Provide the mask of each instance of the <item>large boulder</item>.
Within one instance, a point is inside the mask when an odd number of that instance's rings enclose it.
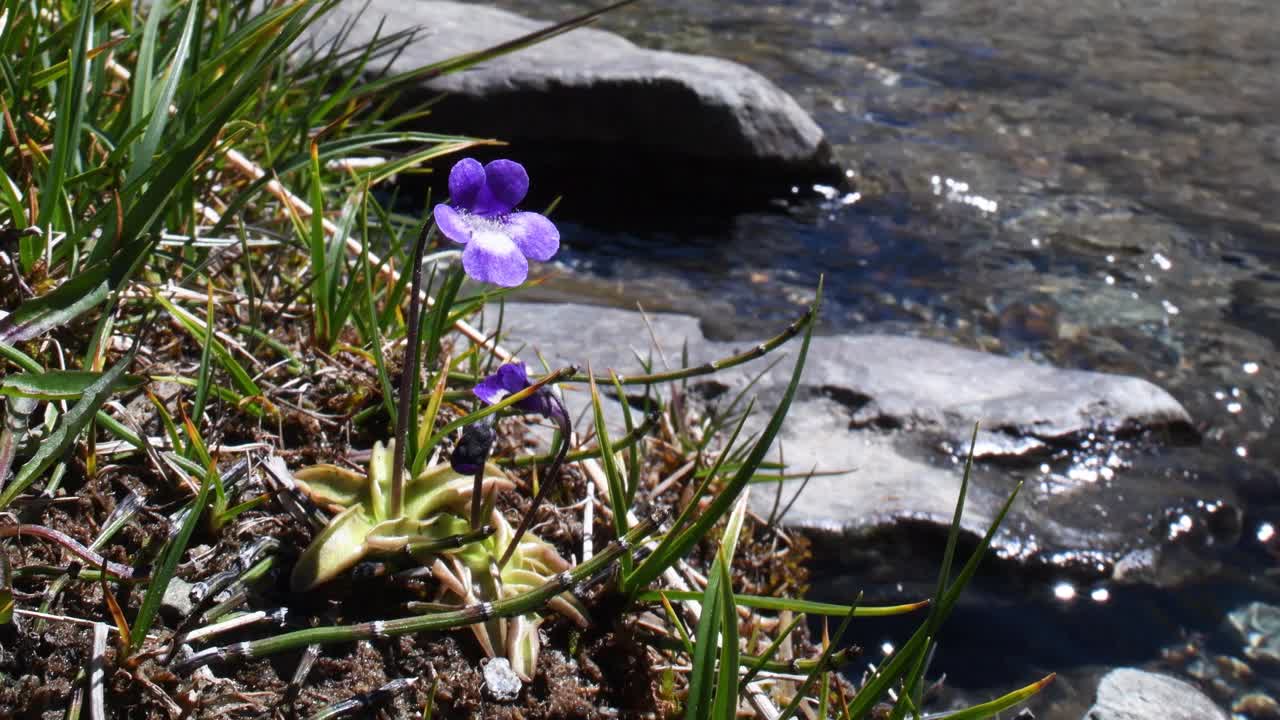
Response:
[[[735,62],[709,57],[644,49],[613,33],[582,27],[539,44],[456,73],[432,79],[409,91],[410,100],[422,100],[449,92],[425,120],[430,129],[515,141],[523,163],[548,165],[563,177],[577,175],[616,185],[659,179],[665,184],[713,186],[700,178],[711,173],[736,178],[739,193],[752,178],[783,187],[796,179],[835,179],[840,177],[821,129],[793,98],[759,74]],[[385,69],[390,73],[404,72],[512,40],[550,24],[488,6],[454,2],[374,0],[340,5],[309,31],[315,41],[337,40],[343,48],[358,48],[375,37],[421,27],[421,31]]]
[[[963,528],[976,535],[984,531],[1019,478],[1030,481],[996,543],[1001,553],[1016,560],[1069,567],[1090,577],[1108,576],[1115,569],[1157,565],[1163,536],[1151,523],[1199,492],[1192,480],[1156,476],[1134,464],[1150,447],[1191,435],[1188,413],[1167,392],[1139,378],[1061,369],[919,339],[881,335],[814,337],[799,392],[773,452],[781,451],[792,473],[818,471],[782,518],[784,524],[827,538],[836,552],[854,546],[847,539],[902,525],[944,527],[950,522],[961,483],[963,461],[975,423],[983,423]],[[656,337],[668,363],[678,363],[685,343],[690,364],[700,364],[752,348],[754,343],[707,341],[696,318],[674,314],[650,314],[648,325],[638,313],[583,305],[507,303],[503,323],[513,346],[541,352],[554,365],[590,363],[598,374],[611,369],[625,375],[639,371],[637,357],[653,356],[656,367],[664,367],[651,339]],[[692,392],[722,406],[760,375],[750,392],[759,399],[746,430],[759,432],[785,389],[799,340],[777,351],[789,358],[770,368],[775,355],[690,381]],[[757,486],[752,502],[762,516],[774,510],[774,491]],[[567,394],[572,412],[582,412],[588,402],[583,387]],[[783,507],[800,486],[798,480],[783,485]],[[611,427],[621,433],[620,413],[616,405],[609,409]]]

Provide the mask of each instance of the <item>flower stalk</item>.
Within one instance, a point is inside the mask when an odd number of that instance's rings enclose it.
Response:
[[[391,491],[388,509],[392,518],[399,518],[403,513],[404,462],[409,436],[409,425],[411,420],[413,387],[418,375],[420,354],[418,350],[420,330],[422,270],[422,261],[428,237],[433,226],[431,222],[424,222],[423,228],[416,239],[411,260],[411,284],[407,333],[400,381],[398,410],[394,436],[396,441],[394,446]]]
[[[531,526],[537,510],[555,485],[570,444],[572,430],[567,412],[556,396],[548,393],[548,396],[559,410],[551,414],[551,418],[557,423],[560,437],[556,454],[528,510],[522,518],[511,540],[498,563],[499,571],[503,568],[511,557],[523,536]]]

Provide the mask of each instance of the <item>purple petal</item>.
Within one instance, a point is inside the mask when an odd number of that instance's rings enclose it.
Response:
[[[514,287],[523,283],[528,275],[528,262],[510,237],[500,232],[489,230],[483,230],[473,233],[463,253],[463,267],[467,274],[475,280],[505,287]]]
[[[515,244],[528,259],[539,261],[549,261],[558,251],[560,236],[558,229],[550,220],[541,214],[530,212],[517,212],[507,217],[507,230]]]
[[[490,405],[495,404],[507,395],[507,391],[502,382],[499,374],[496,373],[487,377],[473,388],[473,393],[486,404]]]
[[[455,205],[468,210],[473,206],[478,195],[485,186],[486,173],[482,165],[476,160],[472,158],[464,158],[456,163],[451,169],[448,182],[451,202]]]
[[[500,367],[496,374],[500,376],[505,388],[512,394],[528,388],[531,384],[527,374],[527,370],[523,363],[510,363]],[[525,412],[547,416],[550,409],[550,403],[548,391],[544,388],[514,404],[515,406]]]
[[[488,376],[473,389],[473,393],[487,404],[494,404],[508,395],[529,387],[529,383],[524,365],[520,363],[510,363],[500,366],[496,372]]]
[[[476,213],[488,216],[509,213],[526,196],[529,186],[529,177],[524,167],[519,162],[503,159],[489,162],[484,168],[484,186],[475,198],[473,209]]]
[[[504,365],[473,388],[473,393],[487,404],[493,405],[508,396],[528,388],[531,384],[527,375],[527,370],[522,363],[517,362]],[[556,420],[563,411],[545,388],[517,402],[513,406],[527,413],[540,415]],[[566,422],[568,415],[563,415]]]
[[[514,406],[527,413],[535,414],[550,418],[551,416],[552,408],[546,389],[541,389],[530,396],[516,403]]]
[[[520,163],[506,159],[499,159],[488,163],[485,167],[485,183],[492,195],[496,200],[505,204],[508,211],[518,205],[526,197],[530,184],[529,177],[525,168]]]
[[[523,363],[506,363],[498,368],[495,374],[504,389],[511,393],[518,392],[530,386],[530,382],[527,375],[527,371]]]
[[[448,205],[444,204],[438,204],[432,209],[437,228],[452,241],[465,244],[470,240],[473,232],[464,215]]]

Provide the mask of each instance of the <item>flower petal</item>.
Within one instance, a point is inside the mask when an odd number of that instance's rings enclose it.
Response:
[[[485,186],[486,173],[482,165],[476,160],[472,158],[464,158],[456,163],[451,169],[448,182],[451,202],[455,205],[469,210],[474,204],[477,196]]]
[[[487,404],[494,404],[508,395],[529,387],[530,383],[527,376],[527,372],[523,363],[516,362],[502,365],[492,374],[488,376],[473,388],[473,393]]]
[[[511,393],[520,392],[531,385],[527,375],[527,371],[523,363],[514,362],[505,364],[499,367],[495,374],[504,389]]]
[[[525,168],[519,163],[505,158],[489,162],[484,168],[484,186],[475,198],[473,212],[488,216],[509,213],[526,196],[529,186],[529,178]]]
[[[473,233],[463,253],[463,267],[467,274],[475,280],[505,287],[514,287],[523,283],[528,275],[528,262],[513,241],[505,234],[491,230],[482,230]]]
[[[508,394],[498,373],[496,373],[487,377],[474,387],[472,392],[487,405],[495,404]]]
[[[506,220],[508,232],[514,242],[526,258],[538,261],[549,261],[558,252],[560,237],[559,231],[551,221],[541,214],[530,212],[518,212],[509,216]]]
[[[446,204],[437,204],[432,210],[437,228],[452,241],[465,244],[471,239],[473,232],[464,215]]]
[[[553,408],[547,390],[543,388],[524,399],[515,403],[515,407],[527,413],[539,415],[551,419],[555,419],[552,414]]]

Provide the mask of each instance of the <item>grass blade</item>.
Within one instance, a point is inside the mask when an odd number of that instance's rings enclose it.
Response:
[[[719,665],[712,716],[724,720],[735,720],[738,701],[739,636],[738,631],[738,619],[729,567],[731,560],[731,552],[726,545],[722,545],[715,564],[720,576],[720,587],[722,611],[721,616],[722,622]]]
[[[153,295],[157,302],[162,305],[195,340],[203,344],[207,342],[222,366],[230,375],[238,390],[248,397],[262,398],[262,392],[245,369],[234,358],[229,351],[216,337],[213,329],[207,326],[190,313],[176,305],[157,291]]]
[[[136,348],[130,351],[96,381],[85,388],[79,401],[64,414],[58,427],[44,442],[40,443],[32,457],[17,472],[13,480],[0,496],[0,508],[5,508],[46,470],[61,458],[92,419],[107,397],[111,394],[133,359]]]
[[[1056,673],[1052,673],[1047,676],[1033,683],[991,701],[952,713],[932,717],[931,720],[985,720],[994,716],[1029,699],[1050,684],[1056,677]]]
[[[723,606],[723,595],[720,590],[722,574],[717,571],[709,574],[708,583],[702,598],[702,611],[696,631],[694,652],[690,674],[685,720],[702,720],[710,716],[712,692],[716,684],[715,672],[717,649],[722,622],[719,615],[726,610]]]
[[[211,467],[201,484],[199,493],[188,511],[178,532],[169,542],[148,586],[141,606],[133,624],[129,638],[129,650],[132,654],[137,652],[151,627],[154,621],[165,591],[174,574],[197,523],[202,517],[213,486]]]
[[[971,444],[962,476],[962,481],[939,571],[938,584],[934,597],[935,601],[925,622],[926,634],[930,639],[929,644],[904,682],[902,696],[896,706],[892,717],[897,720],[905,716],[906,709],[903,701],[909,698],[919,705],[922,700],[923,688],[923,680],[926,668],[925,660],[931,654],[930,649],[934,642],[940,621],[938,614],[939,604],[947,587],[958,541],[972,468],[973,457],[979,428],[975,423],[971,439]]]
[[[79,163],[80,134],[84,123],[85,105],[89,95],[88,87],[89,45],[93,31],[94,5],[93,0],[83,0],[79,5],[79,17],[70,51],[71,74],[66,84],[60,86],[61,101],[52,157],[40,195],[40,211],[36,226],[46,226],[53,223],[56,211],[65,207],[63,194],[65,181]],[[29,254],[21,259],[24,269],[29,271],[37,258]]]
[[[206,332],[197,379],[196,394],[193,406],[192,415],[194,422],[199,423],[203,417],[212,383],[211,377],[212,367],[211,359],[213,342],[215,335],[211,332]],[[205,328],[215,327],[213,287],[211,282],[208,289]],[[192,446],[188,444],[187,453],[189,458],[195,450]]]
[[[742,491],[763,461],[787,414],[797,391],[821,305],[822,285],[820,281],[808,320],[802,342],[788,387],[765,430],[736,474],[700,517],[687,529],[677,535],[669,533],[655,551],[632,573],[625,576],[624,589],[630,593],[652,582],[678,558],[683,556],[724,514]]]
[[[101,372],[50,370],[38,374],[23,372],[10,375],[0,381],[0,396],[13,397],[24,397],[47,401],[56,400],[73,400],[82,396],[86,390],[102,377]],[[146,380],[141,376],[125,374],[121,376],[110,390],[113,392],[140,387]]]
[[[184,28],[160,91],[152,104],[146,130],[139,144],[134,148],[131,168],[127,177],[129,181],[137,180],[150,165],[159,145],[170,116],[168,110],[171,105],[190,51],[195,24],[196,12],[201,4],[197,2],[190,2],[184,24]],[[135,73],[135,79],[141,81],[142,73]],[[147,30],[151,30],[151,21],[149,17]],[[149,93],[149,83],[144,90]]]
[[[608,481],[609,499],[613,513],[614,529],[618,537],[625,535],[627,528],[627,513],[629,509],[623,481],[609,437],[599,391],[594,376],[588,367],[589,384],[591,396],[595,429],[601,452],[600,456],[602,468]],[[631,571],[630,565],[624,557],[624,572]]]
[[[813,615],[842,616],[853,610],[855,617],[885,617],[905,614],[929,606],[929,600],[891,606],[851,606],[794,599],[735,594],[735,600],[738,606],[780,611],[786,610]],[[672,601],[701,601],[702,593],[664,589],[660,591],[649,590],[638,593],[636,599],[641,602],[658,602],[662,596]]]

